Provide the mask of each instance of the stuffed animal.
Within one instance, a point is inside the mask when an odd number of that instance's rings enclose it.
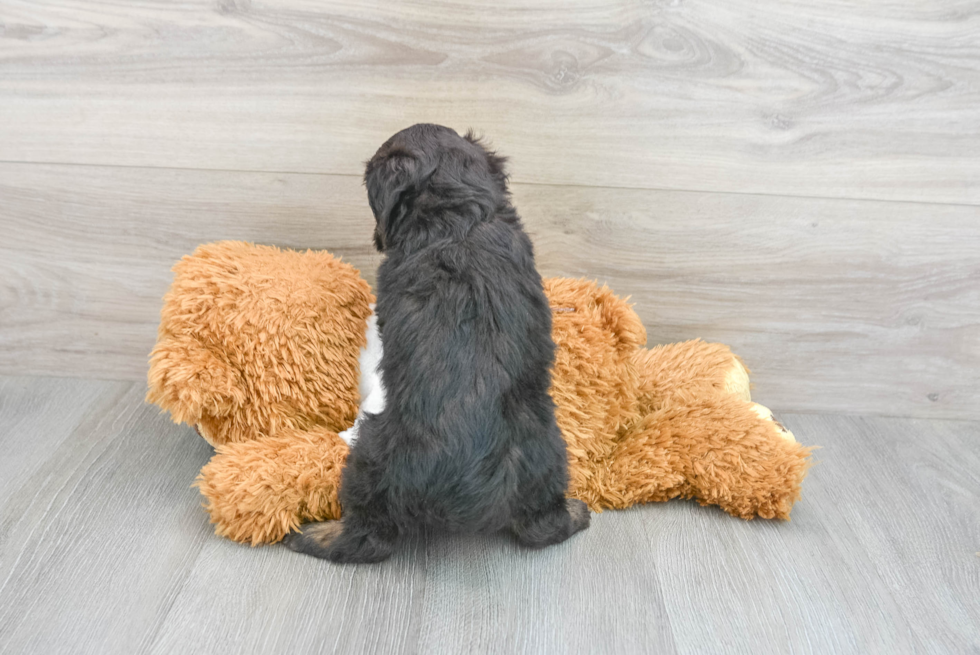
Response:
[[[371,289],[354,268],[324,252],[295,252],[237,242],[221,242],[200,247],[174,267],[175,279],[164,300],[158,339],[150,360],[148,400],[169,411],[173,420],[194,426],[217,450],[196,481],[218,534],[253,545],[276,542],[305,521],[339,519],[338,485],[359,410],[380,411],[384,394],[375,370],[381,347],[371,316]],[[763,407],[750,401],[748,371],[726,346],[697,340],[645,349],[645,330],[631,306],[607,289],[585,280],[554,278],[543,281],[553,312],[553,336],[557,346],[551,392],[568,450],[571,496],[583,500],[595,511],[681,497],[719,506],[733,516],[788,519],[809,464],[809,452]]]

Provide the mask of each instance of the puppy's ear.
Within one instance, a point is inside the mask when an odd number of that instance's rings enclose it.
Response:
[[[420,160],[401,150],[393,150],[381,156],[377,156],[367,164],[365,175],[365,184],[367,189],[369,204],[376,218],[375,244],[378,249],[383,251],[390,236],[397,228],[399,222],[421,190],[433,171],[424,170]]]

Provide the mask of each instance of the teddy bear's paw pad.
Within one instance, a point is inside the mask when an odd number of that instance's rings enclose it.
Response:
[[[747,370],[743,364],[736,358],[732,356],[732,363],[731,368],[726,375],[724,383],[725,391],[735,396],[743,399],[747,401],[751,401],[749,375]]]
[[[217,446],[210,432],[207,428],[202,428],[200,423],[193,424],[193,428],[198,435],[204,439],[207,443],[213,447]]]
[[[779,435],[788,441],[796,443],[794,435],[776,419],[770,409],[757,403],[752,403],[752,409],[761,419],[771,421],[776,428]]]

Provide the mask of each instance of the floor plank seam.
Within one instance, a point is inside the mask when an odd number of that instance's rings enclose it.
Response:
[[[797,194],[672,187],[636,186],[624,186],[525,181],[512,179],[511,183],[516,186],[589,189],[632,192],[679,193],[777,198],[789,198],[805,200],[880,203],[893,204],[973,208],[980,208],[980,203],[941,201],[943,200],[918,200],[895,198],[866,197],[843,195],[819,195]],[[101,168],[243,174],[270,175],[284,175],[352,178],[361,179],[361,174],[332,172],[262,169],[244,169],[162,166],[101,163],[12,160],[0,159],[0,165],[55,166],[69,166]]]
[[[208,537],[215,537],[210,529],[205,531],[205,537],[197,542],[197,551],[192,561],[185,566],[178,586],[176,586],[167,604],[166,609],[161,616],[151,635],[144,641],[136,651],[138,653],[151,653],[160,639],[161,634],[171,615],[177,606],[177,602],[183,594],[192,575],[196,570],[207,542]]]
[[[71,475],[66,480],[50,497],[46,507],[40,512],[40,516],[47,516],[65,490],[71,483]],[[10,572],[0,587],[0,598],[2,598],[5,589],[16,571],[19,564],[27,551],[26,547],[17,556],[10,568]],[[111,402],[111,409],[114,409],[124,401],[126,395],[131,387],[126,387],[118,392],[118,396]],[[34,525],[24,543],[29,543],[39,529],[43,530],[49,523],[45,522]],[[105,412],[98,419],[92,431],[96,431],[110,419],[110,412]],[[69,439],[85,427],[87,421],[83,418],[72,430]],[[83,457],[79,458],[77,462],[84,462],[89,455],[98,447],[98,441],[86,450]],[[45,491],[43,484],[38,486],[38,493]],[[73,486],[77,487],[80,481],[76,480]],[[131,412],[135,413],[135,408],[131,408]],[[68,497],[73,496],[70,491]]]

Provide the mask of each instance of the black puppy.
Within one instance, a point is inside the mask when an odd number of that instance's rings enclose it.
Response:
[[[493,531],[509,528],[526,547],[539,548],[560,542],[589,525],[589,512],[582,501],[566,500],[567,474],[566,448],[555,419],[553,402],[548,392],[555,346],[551,338],[551,312],[535,265],[531,243],[510,200],[503,158],[487,151],[476,139],[437,125],[419,124],[392,136],[366,165],[365,183],[376,222],[375,243],[386,256],[378,271],[377,315],[384,346],[380,367],[387,401],[383,412],[365,417],[344,469],[340,493],[343,521],[309,524],[286,540],[290,549],[339,562],[372,562],[389,558],[399,535],[425,525],[452,531]]]

